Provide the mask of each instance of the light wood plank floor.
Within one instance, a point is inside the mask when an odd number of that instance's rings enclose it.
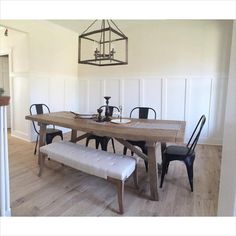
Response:
[[[46,161],[46,166],[43,174],[41,178],[37,177],[38,169],[37,158],[33,155],[34,143],[29,143],[9,136],[10,183],[11,205],[13,216],[120,216],[117,212],[118,206],[116,193],[116,189],[113,185],[102,179],[94,177],[64,166],[52,161]],[[160,200],[156,202],[148,200],[149,192],[148,178],[143,161],[139,158],[138,167],[139,182],[140,188],[138,192],[135,188],[134,190],[132,178],[128,180],[125,186],[125,195],[124,202],[125,212],[124,216],[215,216],[217,213],[217,206],[219,185],[221,154],[221,147],[217,146],[197,145],[197,155],[194,166],[194,192],[191,193],[184,164],[176,162],[170,164],[169,172],[165,179],[163,188],[159,190]],[[117,152],[122,153],[123,148],[119,143],[115,143]],[[94,142],[90,142],[90,146],[94,146]],[[108,150],[112,151],[110,145]]]

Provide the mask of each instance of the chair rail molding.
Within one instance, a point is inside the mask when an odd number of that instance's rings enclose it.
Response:
[[[0,97],[0,184],[1,182],[0,189],[0,210],[1,216],[11,216],[10,200],[9,175],[9,170],[8,151],[8,147],[7,126],[7,115],[6,117],[7,110],[6,108],[9,103],[9,101],[10,97]]]

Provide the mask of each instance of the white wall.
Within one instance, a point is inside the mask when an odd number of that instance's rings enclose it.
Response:
[[[31,126],[30,122],[25,120],[25,115],[29,114],[29,105],[35,103],[44,103],[48,104],[52,111],[67,110],[78,110],[78,99],[77,52],[77,34],[47,21],[17,20],[1,20],[0,25],[9,26],[9,36],[3,39],[7,42],[1,47],[9,47],[12,51],[12,62],[13,66],[12,81],[12,98],[14,106],[13,134],[19,137],[30,140],[32,138],[31,133]],[[18,38],[13,34],[20,31],[27,35],[27,40],[15,40]],[[9,45],[10,37],[14,38],[14,44]],[[12,28],[17,30],[16,32]]]
[[[10,94],[11,98],[10,102],[11,114],[11,131],[12,135],[23,138],[24,139],[28,139],[29,135],[29,128],[24,118],[25,113],[29,104],[29,93],[28,89],[29,69],[29,42],[27,33],[9,29],[7,37],[3,36],[1,37],[0,46],[0,54],[2,55],[7,54],[9,59],[9,76]],[[5,28],[1,26],[0,31],[1,35],[4,35]]]
[[[80,110],[85,111],[94,112],[98,107],[104,103],[103,95],[112,95],[111,103],[115,105],[123,104],[124,108],[124,113],[127,117],[131,109],[135,106],[151,106],[157,110],[158,118],[165,119],[183,119],[187,121],[186,140],[192,131],[197,121],[203,113],[207,116],[207,121],[201,138],[201,142],[213,144],[222,144],[222,139],[225,108],[225,101],[227,90],[228,70],[230,51],[232,28],[232,21],[206,21],[202,20],[188,21],[177,20],[157,21],[141,20],[143,21],[117,21],[118,25],[129,38],[129,63],[127,66],[105,67],[98,67],[86,65],[79,65],[78,70],[80,82]]]
[[[128,115],[131,108],[137,105],[145,106],[146,105],[153,106],[158,111],[158,118],[167,119],[185,119],[187,123],[186,138],[187,139],[200,115],[204,113],[208,117],[201,141],[206,143],[221,144],[223,131],[228,72],[232,27],[232,21],[205,21],[201,20],[189,21],[178,20],[156,21],[139,20],[117,21],[119,26],[129,38],[129,62],[128,66],[104,67],[97,67],[77,64],[77,40],[78,34],[47,21],[1,20],[0,24],[9,26],[24,32],[24,37],[17,36],[16,45],[10,47],[14,52],[12,84],[17,86],[15,93],[26,95],[21,102],[14,100],[18,105],[15,123],[15,129],[18,136],[29,138],[30,131],[26,129],[29,122],[24,120],[24,116],[28,113],[28,108],[31,103],[42,102],[49,104],[53,111],[60,110],[67,110],[94,111],[104,103],[103,95],[112,95],[111,102],[115,105],[124,104],[124,115]],[[78,24],[86,25],[86,21],[78,21]]]
[[[230,67],[228,88],[225,119],[224,134],[223,144],[221,169],[220,186],[218,207],[218,216],[236,216],[236,154],[236,91],[236,30],[236,21],[234,21],[232,42],[231,53]]]

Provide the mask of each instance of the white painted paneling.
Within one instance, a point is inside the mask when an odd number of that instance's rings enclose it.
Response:
[[[75,78],[75,79],[66,78],[65,81],[65,105],[64,110],[71,111],[78,111],[79,109],[79,96],[78,87],[79,89],[78,83],[78,79]]]
[[[113,79],[111,80],[105,80],[105,84],[103,85],[105,85],[104,94],[108,96],[111,96],[110,103],[110,105],[117,106],[117,108],[120,104],[120,81],[117,79]]]
[[[137,79],[131,78],[110,80],[110,79],[99,80],[91,79],[79,81],[79,111],[89,111],[96,112],[98,106],[105,103],[103,97],[106,93],[111,96],[111,105],[119,105],[118,100],[123,106],[123,116],[129,116],[131,110],[136,106],[149,106],[154,108],[157,112],[157,119],[186,120],[186,130],[185,141],[187,141],[192,133],[201,115],[205,113],[207,120],[200,139],[200,143],[217,144],[221,144],[223,128],[225,104],[225,97],[227,85],[227,78],[199,77],[186,77],[174,77],[144,78]],[[90,106],[88,110],[88,102]]]
[[[63,111],[65,106],[65,83],[64,79],[62,79],[55,77],[51,77],[49,81],[49,105],[51,112],[56,111]]]
[[[13,77],[12,80],[12,89],[13,93],[12,100],[13,98],[12,104],[14,104],[13,107],[13,122],[12,133],[26,140],[29,136],[28,131],[29,125],[29,121],[25,120],[25,116],[29,114],[29,89],[28,80],[27,76],[20,76],[18,77]]]
[[[212,93],[210,109],[209,126],[209,136],[213,137],[212,138],[212,139],[216,139],[222,135],[224,131],[224,127],[225,109],[226,105],[225,104],[225,99],[227,95],[227,78],[217,78],[212,80]]]
[[[78,79],[69,77],[62,77],[60,76],[51,78],[47,76],[43,76],[31,75],[30,86],[30,97],[31,99],[30,104],[43,103],[49,106],[51,112],[56,111],[79,111],[79,92]],[[34,140],[36,139],[35,133],[32,128],[32,132],[31,139]],[[60,128],[64,132],[68,132],[69,130],[64,128]]]
[[[30,82],[31,83],[30,87],[30,91],[31,95],[30,96],[31,100],[31,104],[36,104],[41,103],[49,105],[49,79],[44,77],[39,77],[33,76],[33,77]]]
[[[152,79],[149,80],[143,80],[143,88],[140,88],[144,91],[143,92],[142,106],[151,107],[156,110],[157,115],[157,119],[161,119],[162,115],[162,83],[161,79],[155,79],[157,80]]]
[[[123,89],[123,116],[129,117],[130,112],[134,107],[139,106],[140,100],[140,92],[139,83],[140,83],[138,79],[132,79],[130,80],[124,80]]]
[[[88,81],[86,80],[79,80],[79,93],[78,100],[79,104],[78,111],[82,113],[88,112],[89,95],[88,94]]]
[[[30,81],[30,96],[31,100],[30,102],[30,106],[33,104],[45,104],[49,106],[49,79],[44,77],[33,75]],[[30,121],[31,129],[31,140],[36,140],[37,135],[33,128],[33,126],[31,122]],[[33,114],[37,113],[36,112],[35,108],[33,108],[32,111]],[[47,110],[44,111],[47,112]]]
[[[165,119],[174,120],[184,120],[185,118],[185,79],[167,79],[165,85],[166,83],[165,89],[166,87],[164,99],[165,109]]]
[[[209,113],[210,107],[211,91],[211,79],[205,78],[196,78],[190,80],[190,86],[188,96],[188,108],[186,130],[186,135],[189,136],[193,131],[200,117],[204,114],[206,117],[206,122],[201,135],[202,138],[206,138],[208,135]]]
[[[104,101],[102,87],[102,81],[100,80],[90,80],[89,83],[89,112],[96,112],[99,107],[104,104]]]

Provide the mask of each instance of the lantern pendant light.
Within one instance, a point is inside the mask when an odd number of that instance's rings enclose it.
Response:
[[[78,63],[85,64],[100,66],[124,65],[128,64],[128,38],[118,27],[113,20],[101,20],[100,25],[98,20],[95,20],[79,37],[79,42]]]

